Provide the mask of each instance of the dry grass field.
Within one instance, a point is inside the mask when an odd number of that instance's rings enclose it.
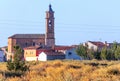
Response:
[[[28,71],[23,75],[20,77],[4,77],[1,73],[0,76],[0,81],[120,81],[120,61],[99,61],[95,60],[87,61],[78,61],[70,60],[72,61],[65,60],[61,61],[59,60],[55,60],[57,61],[40,62],[31,62],[27,63],[30,65],[30,71]],[[0,63],[0,71],[4,71],[8,70],[6,68],[6,63]]]

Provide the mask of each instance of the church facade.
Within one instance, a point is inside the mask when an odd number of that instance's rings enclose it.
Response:
[[[51,5],[49,5],[49,9],[50,10],[46,11],[46,20],[45,18],[46,22],[46,33],[44,34],[17,34],[13,35],[8,38],[8,52],[7,57],[8,59],[12,58],[12,56],[14,53],[14,46],[18,45],[19,46],[23,49],[24,48],[31,46],[39,46],[45,48],[51,48],[55,46],[55,40],[54,25],[54,11],[52,9]]]

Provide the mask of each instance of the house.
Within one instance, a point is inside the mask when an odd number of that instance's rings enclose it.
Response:
[[[82,59],[79,55],[78,56],[76,52],[76,48],[72,48],[65,51],[65,59],[69,59],[78,60],[82,60]]]
[[[8,54],[7,49],[9,47],[5,46],[3,47],[1,47],[1,51],[3,51],[4,57],[4,61],[8,60],[7,59],[7,52]]]
[[[54,50],[58,52],[61,52],[65,54],[65,59],[72,59],[77,60],[81,60],[81,58],[78,54],[77,56],[76,50],[76,46],[55,46]]]
[[[88,41],[82,45],[89,47],[87,48],[90,49],[91,49],[95,51],[101,51],[103,47],[108,47],[109,45],[106,41],[105,43],[98,41]]]
[[[4,51],[0,50],[0,62],[4,62],[5,60],[5,56]]]
[[[27,61],[37,61],[38,59],[38,55],[42,52],[51,52],[52,50],[48,48],[43,48],[39,46],[32,46],[24,48],[24,60]]]
[[[37,46],[32,46],[24,48],[24,60],[27,61],[38,61],[36,60],[43,61],[51,60],[62,59],[69,59],[80,60],[81,59],[79,55],[77,55],[76,50],[76,48],[72,46],[54,46],[53,48],[49,48]]]
[[[38,60],[41,61],[53,60],[60,59],[60,60],[65,59],[65,54],[60,52],[41,52],[38,56]]]

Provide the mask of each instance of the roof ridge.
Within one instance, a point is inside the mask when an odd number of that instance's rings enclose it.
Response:
[[[15,34],[9,37],[7,38],[45,38],[45,34]]]

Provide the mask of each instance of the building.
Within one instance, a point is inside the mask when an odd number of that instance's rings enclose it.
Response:
[[[39,61],[37,60],[42,61],[52,60],[59,59],[65,59],[65,54],[62,52],[55,52],[55,50],[51,48],[42,48],[38,46],[30,46],[32,47],[28,47],[24,48],[24,60],[27,61]]]
[[[54,46],[55,44],[54,29],[54,11],[52,9],[51,5],[49,5],[49,9],[50,10],[46,11],[46,33],[44,34],[17,34],[13,35],[8,38],[8,51],[7,56],[8,58],[6,59],[11,59],[13,57],[14,53],[14,46],[19,45],[22,49],[30,46],[39,46],[44,48],[45,47],[50,48]]]
[[[81,60],[81,58],[78,54],[77,56],[76,50],[76,46],[55,46],[54,49],[56,52],[61,52],[65,54],[65,59],[69,59],[70,61],[70,59],[75,60]]]
[[[6,61],[4,51],[0,50],[0,62],[2,62]]]
[[[78,54],[77,56],[76,49],[77,48],[72,48],[65,51],[65,59],[78,60],[82,60],[82,59]]]
[[[108,47],[109,45],[106,41],[105,43],[98,41],[88,41],[82,45],[89,47],[87,48],[90,49],[91,49],[95,51],[101,51],[103,47]]]
[[[36,60],[43,61],[51,60],[60,59],[68,59],[71,60],[69,59],[76,60],[81,60],[81,58],[78,54],[77,56],[76,49],[76,48],[72,46],[55,46],[52,48],[44,48],[37,46],[30,46],[32,47],[28,47],[24,48],[24,60],[27,61],[38,61]]]
[[[24,60],[27,61],[37,61],[38,59],[39,54],[42,52],[52,52],[52,49],[48,48],[43,48],[39,46],[32,46],[24,48]]]
[[[38,60],[41,61],[53,60],[60,59],[60,60],[65,59],[65,54],[60,52],[41,52],[38,56]]]

